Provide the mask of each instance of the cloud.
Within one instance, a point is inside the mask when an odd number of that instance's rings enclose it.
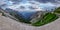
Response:
[[[8,0],[10,1],[6,0],[0,0],[0,2],[1,2],[0,5],[1,5],[2,2],[2,4],[6,3],[4,4],[10,5],[12,6],[4,6],[8,8],[8,7],[12,9],[15,9],[20,7],[21,5],[27,8],[27,11],[28,9],[29,11],[28,6],[33,6],[31,4],[26,1],[28,0]],[[38,5],[40,7],[45,9],[46,8],[57,6],[58,8],[60,6],[59,2],[60,4],[60,0],[32,0],[32,3],[34,3]],[[13,3],[14,4],[12,4],[12,3]]]
[[[4,3],[5,0],[0,0],[0,5],[5,4],[5,1]]]
[[[43,3],[51,2],[52,3],[57,3],[59,1],[60,1],[60,0],[35,0],[36,1]]]
[[[10,0],[8,1],[17,2],[21,2],[23,0]]]
[[[53,4],[57,6],[58,7],[60,7],[60,0],[36,0],[34,1],[41,3],[39,4],[43,4],[51,3],[51,6]],[[48,5],[49,5],[50,4],[48,4]]]

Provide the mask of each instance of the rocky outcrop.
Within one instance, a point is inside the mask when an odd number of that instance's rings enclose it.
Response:
[[[40,19],[41,20],[43,16],[46,12],[44,11],[37,11],[36,13],[31,16],[31,21],[29,22],[33,23],[40,20],[37,19]]]

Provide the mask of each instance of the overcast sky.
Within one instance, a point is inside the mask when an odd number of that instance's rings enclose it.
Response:
[[[51,3],[60,4],[60,0],[33,0],[41,3],[46,3],[50,2]],[[26,1],[28,0],[10,0],[12,1],[18,3],[16,2]],[[0,0],[0,2],[4,1],[8,1],[6,0]]]
[[[60,0],[29,0],[32,1],[36,1],[33,3],[37,2],[38,2],[39,5],[40,3],[40,7],[43,8],[49,8],[50,6],[50,8],[54,6],[55,6],[59,7],[60,5]],[[27,4],[31,5],[26,1],[28,0],[9,0],[11,1],[5,0],[0,0],[0,5],[4,4],[11,5],[12,5],[12,3],[16,4],[17,5],[9,6],[9,7],[14,8],[12,9],[19,7],[20,5],[29,5]],[[5,7],[7,7],[6,5]],[[28,6],[24,6],[26,7]],[[22,3],[21,4],[21,2],[22,2]],[[36,3],[36,4],[37,4],[38,3]],[[14,6],[15,7],[13,7],[13,6]]]

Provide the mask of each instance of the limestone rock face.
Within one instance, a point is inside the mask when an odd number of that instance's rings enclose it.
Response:
[[[39,21],[40,18],[40,21],[46,12],[44,11],[37,11],[36,13],[31,16],[31,21],[29,22],[33,23]]]
[[[0,13],[0,16],[2,16],[2,13]]]

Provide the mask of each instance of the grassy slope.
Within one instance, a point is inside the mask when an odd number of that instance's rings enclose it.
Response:
[[[56,13],[60,14],[60,7],[59,7],[53,12]]]
[[[43,18],[42,20],[34,23],[32,25],[36,26],[40,26],[48,23],[52,21],[53,21],[58,18],[55,14],[49,13],[47,13]]]

